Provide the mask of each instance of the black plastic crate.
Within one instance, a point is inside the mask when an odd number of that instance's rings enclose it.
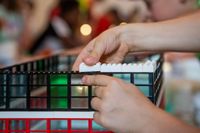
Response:
[[[93,111],[90,104],[91,99],[95,96],[93,90],[94,92],[94,86],[87,86],[80,83],[81,79],[84,75],[99,74],[103,74],[108,75],[122,79],[137,86],[155,105],[157,103],[160,92],[162,85],[162,62],[163,64],[162,56],[157,60],[157,64],[155,72],[129,72],[101,73],[97,72],[93,73],[91,72],[87,73],[71,72],[71,66],[76,57],[72,56],[67,56],[65,57],[57,55],[55,56],[49,57],[36,60],[15,65],[4,68],[0,70],[0,111]]]

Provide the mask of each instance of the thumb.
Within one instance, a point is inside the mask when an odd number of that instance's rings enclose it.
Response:
[[[91,51],[90,51],[88,56],[86,58],[85,57],[83,61],[88,65],[94,65],[99,62],[99,61],[104,53],[105,49],[104,46],[106,45],[98,43],[95,41],[94,40],[93,47],[91,49]]]

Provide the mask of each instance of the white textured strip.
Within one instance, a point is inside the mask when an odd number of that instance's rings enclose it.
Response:
[[[83,63],[80,64],[80,66],[79,71],[82,72],[98,72],[96,71],[103,72],[154,72],[156,69],[156,62],[154,61],[147,60],[146,62],[142,63],[138,63],[122,64],[103,64],[97,63],[96,65],[92,66],[88,66]]]
[[[97,64],[93,66],[89,66],[84,63],[81,63],[79,69],[80,72],[96,72],[100,71],[101,64],[99,63],[97,63]]]
[[[107,72],[108,70],[108,66],[106,64],[102,64],[100,68],[100,71],[103,72]]]
[[[28,111],[30,112],[16,111],[8,112],[10,111],[6,112],[0,112],[0,118],[93,118],[93,113],[95,112],[56,112],[58,111],[44,112],[45,111],[38,112]]]
[[[154,63],[150,61],[147,61],[147,62],[143,64],[143,72],[154,72],[156,69]]]

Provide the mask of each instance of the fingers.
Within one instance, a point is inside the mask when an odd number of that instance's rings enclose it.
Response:
[[[91,101],[91,105],[94,110],[99,111],[100,111],[102,106],[102,102],[101,99],[97,98],[99,97],[94,97]]]
[[[83,62],[84,58],[88,57],[89,55],[89,48],[85,47],[79,55],[76,60],[74,64],[73,65],[72,70],[75,71],[79,71],[79,65]]]
[[[100,117],[100,112],[95,112],[93,116],[94,121],[98,124],[101,125],[102,125],[102,123]]]
[[[84,59],[84,62],[88,65],[94,65],[98,62],[99,62],[100,59],[104,53],[104,52],[106,49],[106,45],[105,43],[101,43],[101,40],[94,39],[89,45],[93,46],[92,47],[92,50],[89,56]]]
[[[119,63],[123,61],[125,56],[128,54],[128,47],[124,45],[120,45],[120,46],[115,52],[108,55],[105,62],[108,63]]]
[[[96,96],[100,98],[102,98],[103,94],[103,89],[105,88],[101,87],[95,87],[94,91],[95,95]]]
[[[78,71],[79,69],[79,65],[83,62],[87,64],[88,65],[94,65],[99,62],[99,61],[105,50],[105,48],[104,44],[101,44],[94,39],[94,40],[91,41],[83,50],[78,57],[73,66],[73,71]]]
[[[88,85],[102,86],[106,86],[112,81],[112,77],[107,76],[103,75],[86,75],[88,76],[84,76],[82,79],[82,83]]]

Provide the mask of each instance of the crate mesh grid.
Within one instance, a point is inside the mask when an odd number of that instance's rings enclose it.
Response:
[[[157,64],[157,70],[153,73],[142,73],[138,72],[130,73],[125,73],[121,72],[115,73],[85,73],[69,72],[72,62],[75,58],[70,56],[65,58],[61,60],[59,56],[55,56],[46,58],[35,61],[29,62],[8,67],[0,70],[0,113],[4,111],[32,111],[36,112],[45,111],[48,113],[50,111],[73,111],[77,112],[82,111],[93,111],[90,104],[91,99],[95,96],[94,93],[94,86],[87,86],[80,83],[82,75],[90,74],[104,74],[115,77],[120,78],[139,87],[142,92],[154,103],[156,103],[160,90],[162,83],[162,60],[159,60]],[[41,132],[63,132],[72,133],[79,132],[108,133],[111,131],[102,130],[104,131],[95,131],[93,125],[93,119],[72,119],[68,118],[64,119],[54,119],[50,118],[42,119],[31,118],[25,119],[21,118],[16,119],[14,118],[4,119],[0,118],[0,132]],[[88,125],[86,129],[77,130],[72,128],[72,120],[83,120],[87,121]],[[44,130],[31,130],[32,126],[30,123],[34,120],[41,120],[45,121],[46,129]],[[52,129],[51,121],[56,121],[62,123],[65,120],[67,124],[67,129],[62,129],[56,130]],[[17,129],[12,130],[12,120],[23,121],[23,122],[13,125]],[[23,126],[27,127],[22,130],[18,128]],[[140,78],[145,79],[145,81],[141,82]]]
[[[80,83],[73,84],[69,85],[68,81],[68,75],[72,76],[71,75],[71,74],[76,75],[76,73],[71,73],[59,72],[59,74],[65,75],[64,80],[62,75],[60,80],[55,80],[51,81],[51,75],[53,78],[56,74],[49,72],[45,74],[45,76],[40,77],[42,76],[36,77],[41,81],[46,81],[43,79],[47,77],[47,83],[45,82],[31,83],[32,81],[28,83],[28,82],[27,78],[32,79],[30,78],[32,75],[30,71],[30,75],[26,75],[26,77],[24,81],[14,82],[7,82],[7,84],[2,84],[1,86],[1,90],[3,95],[0,96],[1,99],[6,99],[6,109],[9,110],[12,103],[12,99],[25,99],[27,107],[25,107],[25,110],[32,110],[30,102],[34,99],[42,99],[48,101],[47,104],[46,110],[51,110],[52,108],[51,107],[56,100],[59,99],[62,101],[61,99],[65,100],[68,102],[66,103],[63,102],[63,107],[65,104],[65,109],[73,109],[71,104],[74,99],[88,99],[88,103],[90,98],[91,100],[95,91],[89,88],[93,88],[91,86],[87,86]],[[148,94],[146,94],[150,99],[153,102],[155,102],[154,97],[156,97],[155,95],[159,89],[160,79],[157,79],[154,84],[150,80],[148,83],[144,84],[136,84],[135,82],[135,85],[142,89],[144,89],[149,90]],[[126,75],[130,75],[127,77],[132,77],[133,80],[135,78],[134,74],[125,74]],[[148,77],[153,78],[153,74],[148,73]],[[17,73],[15,77],[20,77],[20,73]],[[153,94],[152,90],[154,87],[156,93],[154,94]],[[131,79],[132,78],[127,79],[132,83],[134,84],[134,81],[130,81]],[[86,74],[91,74],[89,73],[83,73],[82,76]],[[12,72],[12,79],[14,74]],[[87,110],[92,110],[89,108],[87,108]],[[116,73],[119,74],[123,74],[125,73]],[[21,75],[24,77],[24,74]],[[80,75],[80,73],[77,74]],[[34,73],[36,76],[35,72]],[[154,86],[159,86],[157,87]]]

